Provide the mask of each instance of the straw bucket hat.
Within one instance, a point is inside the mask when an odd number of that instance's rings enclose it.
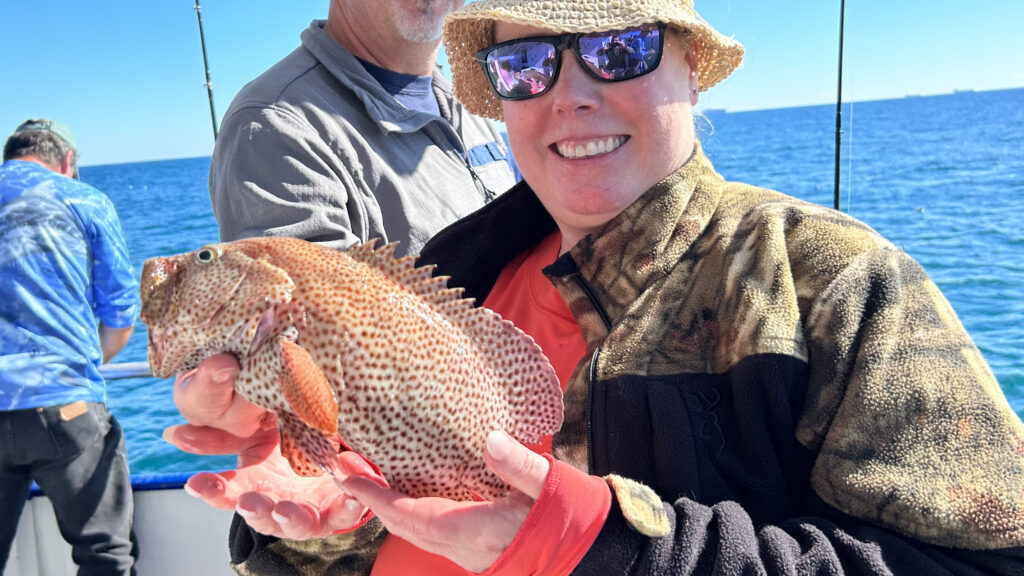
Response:
[[[740,43],[721,34],[704,21],[694,9],[692,0],[483,0],[468,4],[445,19],[443,38],[452,72],[455,95],[467,110],[475,114],[497,120],[503,119],[500,101],[494,94],[477,59],[477,52],[494,43],[494,23],[498,21],[534,26],[569,33],[599,32],[635,26],[646,23],[663,22],[688,31],[696,49],[699,91],[706,90],[724,79],[740,65],[744,50]]]

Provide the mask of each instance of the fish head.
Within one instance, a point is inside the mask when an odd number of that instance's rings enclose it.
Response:
[[[218,353],[228,352],[240,357],[250,349],[260,330],[261,322],[277,304],[290,302],[295,284],[284,269],[274,265],[256,242],[239,241],[234,243],[210,244],[190,253],[148,259],[143,266],[141,285],[141,319],[147,325],[149,337],[148,356],[151,370],[155,376],[162,378],[193,368],[205,358]]]

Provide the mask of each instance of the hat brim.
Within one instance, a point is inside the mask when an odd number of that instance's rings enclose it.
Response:
[[[453,89],[458,100],[471,113],[496,120],[503,120],[501,102],[494,93],[477,59],[478,52],[494,43],[494,23],[498,21],[538,27],[565,33],[584,33],[618,29],[649,23],[662,22],[689,32],[696,53],[699,90],[703,91],[724,80],[742,63],[744,48],[739,42],[723,35],[709,25],[685,2],[678,0],[627,0],[604,2],[592,8],[582,8],[577,0],[484,0],[467,5],[446,17],[443,36],[453,79]]]

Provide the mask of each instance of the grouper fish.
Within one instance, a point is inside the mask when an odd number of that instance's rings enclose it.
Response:
[[[557,431],[562,423],[562,396],[556,374],[537,344],[508,320],[462,296],[462,289],[447,287],[447,277],[432,277],[432,266],[415,267],[415,257],[394,258],[394,244],[377,248],[370,242],[342,252],[292,238],[255,238],[206,246],[189,253],[146,260],[142,275],[142,319],[148,326],[150,368],[157,377],[165,378],[193,368],[212,354],[232,353],[242,365],[234,389],[248,400],[276,413],[282,453],[298,475],[316,476],[335,471],[339,449],[351,448],[378,466],[393,487],[412,496],[441,496],[460,500],[495,499],[506,494],[510,488],[486,468],[482,454],[488,432],[500,428],[527,445]]]

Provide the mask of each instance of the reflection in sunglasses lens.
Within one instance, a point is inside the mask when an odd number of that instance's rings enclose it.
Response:
[[[504,98],[519,99],[539,95],[550,87],[558,62],[558,47],[567,38],[577,38],[578,53],[585,66],[597,77],[610,81],[626,80],[650,72],[660,61],[661,39],[661,29],[656,25],[645,25],[641,27],[615,31],[585,34],[580,36],[570,35],[541,40],[522,40],[495,47],[486,54],[485,64],[489,81],[498,95]]]
[[[643,74],[656,62],[660,43],[660,30],[654,27],[628,29],[623,31],[588,34],[579,38],[580,55],[593,72],[608,80],[623,80]]]
[[[535,95],[546,89],[554,72],[555,48],[550,43],[526,41],[504,46],[491,52],[487,57],[487,65],[490,72],[491,81],[498,93],[502,96],[512,98]]]

